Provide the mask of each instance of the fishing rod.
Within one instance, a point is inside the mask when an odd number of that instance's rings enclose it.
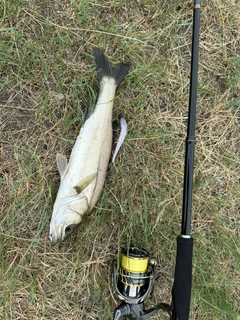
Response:
[[[171,305],[161,303],[147,310],[144,307],[144,301],[150,297],[154,280],[157,260],[149,257],[149,253],[145,250],[132,246],[123,249],[121,254],[120,267],[115,260],[113,267],[113,288],[115,294],[123,303],[115,309],[114,316],[114,320],[118,320],[124,317],[128,320],[143,320],[148,318],[156,312],[161,309],[170,314],[170,320],[188,320],[189,316],[191,292],[193,239],[190,235],[192,200],[193,170],[194,164],[195,129],[196,113],[197,86],[198,66],[199,39],[200,19],[200,0],[194,0],[193,19],[192,46],[190,83],[188,121],[185,155],[183,199],[181,234],[177,238],[177,247],[175,271],[172,292],[172,301]]]
[[[192,272],[192,261],[193,239],[190,235],[191,216],[192,204],[192,191],[193,179],[194,157],[195,135],[196,107],[197,93],[198,65],[199,42],[200,20],[200,4],[201,0],[194,0],[193,21],[192,44],[191,66],[190,85],[188,121],[187,135],[186,140],[184,178],[183,197],[182,220],[181,235],[177,237],[177,249],[174,282],[172,290],[172,313],[170,319],[173,320],[187,320],[189,316],[191,292]]]

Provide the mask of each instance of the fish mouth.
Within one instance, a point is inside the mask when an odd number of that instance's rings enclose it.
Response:
[[[52,230],[50,228],[50,232],[49,236],[52,247],[53,246],[54,246],[60,238],[61,241],[62,228],[60,226],[56,227],[56,228]]]
[[[50,241],[52,246],[56,246],[54,245],[56,244],[58,239],[56,237],[55,238],[51,232],[50,234],[49,238],[50,236]]]
[[[55,246],[56,244],[56,242],[51,241],[51,246]]]

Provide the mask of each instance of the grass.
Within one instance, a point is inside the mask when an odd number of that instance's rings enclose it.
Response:
[[[147,249],[158,260],[157,275],[152,298],[145,304],[149,307],[160,302],[170,302],[176,251],[176,237],[180,231],[184,158],[184,143],[186,132],[191,43],[192,2],[179,0],[157,2],[152,0],[126,2],[122,1],[19,1],[13,0],[0,3],[0,71],[1,158],[0,179],[0,315],[0,319],[111,319],[113,310],[120,303],[113,295],[111,285],[112,263],[121,247],[131,242]],[[240,89],[239,24],[240,5],[234,1],[202,1],[197,118],[192,223],[192,235],[195,239],[193,269],[193,281],[190,319],[236,319],[240,316],[239,303],[240,264],[239,251],[239,175],[239,93]],[[54,156],[58,151],[69,155],[82,122],[84,109],[96,100],[98,85],[92,54],[93,45],[101,48],[114,63],[123,61],[132,63],[131,72],[121,86],[115,101],[114,118],[123,112],[128,122],[128,137],[115,163],[111,168],[107,183],[92,215],[86,218],[79,231],[63,243],[51,248],[48,236],[51,213],[59,182]],[[168,319],[160,311],[151,319]]]

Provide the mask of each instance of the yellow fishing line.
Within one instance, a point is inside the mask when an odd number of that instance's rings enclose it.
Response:
[[[133,272],[134,273],[138,272],[142,273],[146,272],[148,264],[148,257],[140,258],[134,258],[126,256],[123,253],[122,256],[121,267],[125,270],[129,272]]]

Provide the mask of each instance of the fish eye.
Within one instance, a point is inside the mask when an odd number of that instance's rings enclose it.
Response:
[[[65,233],[67,233],[68,234],[73,232],[75,228],[75,225],[73,224],[69,225],[65,228]]]

